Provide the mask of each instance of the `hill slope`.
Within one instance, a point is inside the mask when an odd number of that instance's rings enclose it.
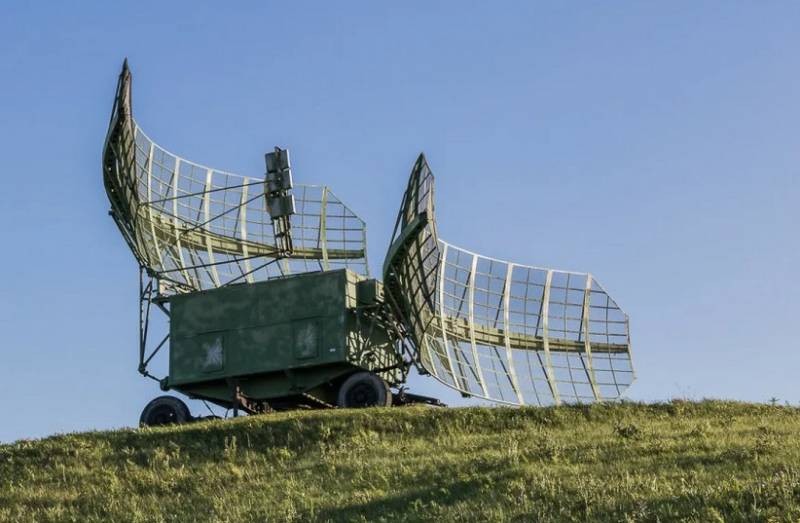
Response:
[[[800,409],[710,401],[698,403],[676,402],[656,405],[624,404],[536,409],[446,409],[410,408],[301,412],[207,422],[178,427],[66,435],[0,446],[0,521],[368,521],[538,521],[656,521],[690,520],[697,521],[795,521],[800,513]]]

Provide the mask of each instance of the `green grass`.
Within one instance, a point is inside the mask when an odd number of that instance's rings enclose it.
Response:
[[[0,446],[0,521],[26,522],[69,521],[231,521],[798,521],[800,514],[800,412],[797,408],[710,401],[697,403],[676,401],[659,405],[624,404],[536,409],[479,408],[459,409],[408,408],[298,412],[199,423],[178,427],[64,435]]]

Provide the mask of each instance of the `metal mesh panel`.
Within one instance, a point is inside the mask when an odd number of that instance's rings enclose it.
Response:
[[[291,256],[276,261],[278,252],[264,193],[264,179],[236,175],[194,163],[167,151],[153,141],[140,129],[131,115],[130,100],[130,74],[123,71],[104,153],[104,171],[106,187],[112,206],[112,214],[140,263],[160,279],[166,292],[209,289],[236,282],[254,282],[292,273],[347,268],[367,276],[365,223],[325,186],[297,186],[293,191],[296,202],[296,213],[290,218],[294,249]]]
[[[399,315],[408,326],[422,367],[443,383],[466,394],[504,403],[538,405],[617,399],[633,381],[634,375],[630,354],[628,317],[591,275],[525,266],[479,255],[451,245],[437,237],[433,209],[433,176],[422,155],[414,168],[404,198],[384,272],[388,293]]]
[[[416,356],[424,368],[435,374],[436,361],[431,352],[418,350],[426,336],[431,322],[437,320],[433,308],[439,256],[434,221],[432,174],[424,157],[420,155],[412,172],[394,230],[391,247],[384,263],[384,284],[387,297],[417,350]]]
[[[426,361],[435,360],[433,374],[446,384],[469,394],[512,404],[540,404],[616,399],[632,382],[634,377],[631,362],[627,316],[591,275],[530,267],[485,257],[440,241],[439,278],[436,285],[435,306],[441,321],[432,323],[420,350],[429,352]],[[452,372],[439,372],[440,367]]]

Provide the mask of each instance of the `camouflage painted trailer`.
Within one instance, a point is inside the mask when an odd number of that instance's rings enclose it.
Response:
[[[294,275],[251,284],[244,283],[210,290],[175,295],[169,298],[170,322],[169,374],[164,383],[164,388],[177,390],[192,397],[208,399],[220,404],[235,403],[234,397],[255,412],[261,403],[268,402],[272,408],[294,406],[308,403],[319,406],[337,405],[339,387],[346,377],[357,371],[372,371],[394,387],[403,384],[408,366],[395,349],[394,340],[383,326],[378,312],[383,305],[380,282],[362,277],[346,269]]]

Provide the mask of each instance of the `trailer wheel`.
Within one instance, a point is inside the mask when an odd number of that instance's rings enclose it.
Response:
[[[161,396],[154,399],[148,403],[142,412],[140,418],[140,426],[161,426],[165,425],[186,423],[192,419],[190,412],[186,404],[178,398],[171,396]]]
[[[363,371],[354,373],[343,382],[339,389],[337,403],[338,407],[351,408],[373,407],[376,406],[387,407],[392,405],[392,395],[388,383],[380,377],[372,373]]]

